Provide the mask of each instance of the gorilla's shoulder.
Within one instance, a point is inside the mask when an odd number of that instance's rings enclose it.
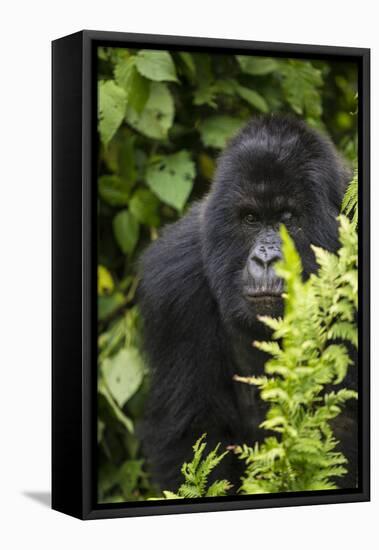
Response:
[[[141,266],[142,272],[169,270],[175,269],[180,264],[184,269],[188,262],[192,266],[195,259],[201,259],[200,231],[200,227],[203,208],[203,202],[199,202],[194,204],[184,217],[179,220],[164,227],[158,239],[150,244],[141,257]]]
[[[169,301],[186,302],[202,288],[207,285],[204,275],[201,247],[201,239],[200,235],[201,223],[204,207],[204,200],[194,204],[184,217],[178,221],[165,227],[157,240],[150,244],[140,259],[139,270],[141,274],[139,293],[140,301],[154,300],[156,307],[166,307]]]

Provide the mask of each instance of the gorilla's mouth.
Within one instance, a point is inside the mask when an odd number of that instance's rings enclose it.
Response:
[[[282,294],[265,293],[260,293],[262,294],[246,294],[244,295],[247,300],[251,302],[256,301],[275,300],[279,300],[282,298]]]
[[[249,301],[262,300],[277,300],[282,298],[283,288],[283,281],[278,279],[275,283],[270,285],[271,286],[266,285],[250,287],[245,286],[243,290],[243,294],[245,298]]]

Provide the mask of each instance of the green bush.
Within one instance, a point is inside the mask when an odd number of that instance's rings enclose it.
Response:
[[[138,284],[136,262],[141,251],[159,235],[160,227],[181,217],[191,202],[207,193],[213,175],[217,156],[230,138],[252,115],[270,112],[291,112],[302,117],[310,124],[329,134],[348,159],[353,160],[356,154],[356,66],[348,63],[196,53],[108,48],[98,48],[99,157],[98,164],[98,314],[99,355],[98,410],[99,475],[98,496],[101,502],[146,499],[157,494],[149,479],[137,434],[149,385],[149,373],[140,351],[140,323],[135,295]]]

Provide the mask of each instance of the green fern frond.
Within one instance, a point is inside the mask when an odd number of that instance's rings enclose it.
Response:
[[[355,228],[357,227],[358,219],[358,173],[356,169],[352,180],[347,188],[342,204],[341,211],[347,216],[351,217],[352,223]]]
[[[206,493],[205,496],[210,497],[221,496],[225,496],[227,493],[232,487],[231,483],[229,481],[225,480],[218,480],[211,484]]]
[[[232,486],[228,480],[217,480],[208,487],[208,478],[211,473],[228,453],[228,451],[219,454],[220,443],[204,457],[204,453],[207,445],[205,441],[206,434],[203,434],[196,442],[193,447],[194,455],[192,461],[183,464],[181,471],[184,477],[184,482],[175,493],[168,491],[163,491],[164,499],[179,498],[195,498],[221,496],[225,496]]]

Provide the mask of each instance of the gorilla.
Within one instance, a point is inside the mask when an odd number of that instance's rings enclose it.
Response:
[[[305,278],[318,269],[310,244],[335,252],[339,246],[337,218],[340,211],[343,194],[351,175],[329,139],[307,126],[303,121],[285,115],[270,115],[253,119],[234,137],[218,160],[216,173],[209,194],[192,206],[183,218],[165,228],[157,241],[153,242],[142,256],[139,302],[144,324],[144,345],[152,373],[152,381],[142,433],[144,450],[155,482],[163,489],[175,490],[182,480],[181,465],[192,457],[192,446],[198,437],[206,431],[209,450],[219,441],[223,446],[260,441],[268,434],[258,427],[264,418],[267,405],[261,401],[255,388],[233,381],[233,375],[262,375],[267,355],[251,346],[253,340],[269,340],[268,329],[257,319],[258,315],[280,316],[283,310],[282,283],[272,266],[281,257],[280,224],[285,224],[294,241],[302,259]],[[350,488],[356,485],[357,442],[356,405],[347,404],[335,428],[336,437],[341,441],[341,449],[349,460],[349,474],[338,480],[338,485]],[[216,478],[227,477],[238,490],[243,463],[229,452],[216,470]],[[357,384],[353,378],[350,387]]]

